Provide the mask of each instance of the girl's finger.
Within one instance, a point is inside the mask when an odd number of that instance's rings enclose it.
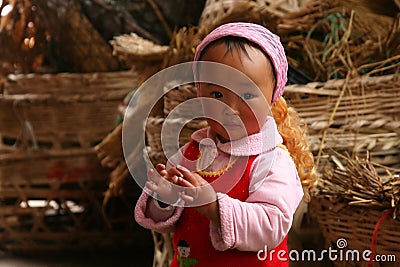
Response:
[[[171,168],[167,171],[167,172],[170,177],[176,176],[179,177],[183,177],[183,175],[177,168],[173,167]]]
[[[199,186],[198,180],[195,175],[195,174],[190,172],[189,170],[184,167],[178,164],[176,168],[183,174],[184,178],[188,181],[194,186],[196,187]]]
[[[185,173],[190,173],[190,170],[189,170],[185,167],[181,165],[177,165],[176,168],[181,171]]]
[[[166,175],[168,176],[164,176],[164,179],[169,182],[173,184],[177,184],[179,179],[179,177],[175,175],[173,176]]]
[[[195,187],[194,185],[187,180],[183,179],[182,177],[178,177],[176,184],[180,186],[187,187]]]
[[[156,169],[157,171],[160,175],[165,177],[167,175],[167,171],[166,170],[165,165],[159,163],[159,164],[156,165]]]
[[[166,168],[164,164],[159,163],[156,165],[156,169],[159,173],[160,172],[164,170],[166,170]]]
[[[158,186],[154,183],[147,181],[145,184],[146,187],[152,191],[158,193],[157,190],[158,192]]]
[[[188,202],[192,202],[194,201],[194,197],[188,195],[183,192],[180,192],[180,197],[183,201]]]
[[[161,182],[163,182],[163,179],[167,180],[171,180],[168,178],[167,172],[165,170],[159,171],[161,172],[156,172],[152,169],[149,169],[148,174],[148,178],[155,183],[158,184]]]
[[[159,164],[156,165],[156,169],[159,174],[160,175],[164,177],[166,177],[168,173],[167,173],[165,165],[159,163]]]

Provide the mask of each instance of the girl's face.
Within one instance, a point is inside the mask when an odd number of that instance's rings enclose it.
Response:
[[[205,115],[213,119],[207,118],[208,123],[211,128],[218,136],[222,142],[237,140],[249,135],[259,132],[270,113],[269,106],[271,102],[275,85],[275,81],[271,64],[262,51],[256,48],[246,45],[247,54],[243,51],[234,48],[230,51],[226,53],[226,45],[222,42],[218,42],[208,47],[200,60],[219,63],[227,65],[239,71],[248,77],[251,80],[245,79],[239,75],[224,75],[224,73],[214,72],[207,73],[207,77],[217,81],[226,80],[230,84],[234,84],[233,88],[226,88],[222,86],[210,83],[200,83],[199,88],[199,95],[202,97],[212,98],[220,101],[227,105],[218,105],[205,101],[203,105]],[[200,80],[202,74],[200,70]]]

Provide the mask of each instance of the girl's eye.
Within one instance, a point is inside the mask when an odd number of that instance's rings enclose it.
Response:
[[[248,100],[253,98],[255,96],[253,94],[249,93],[244,93],[242,96],[243,99]]]
[[[218,91],[214,91],[210,93],[211,96],[215,98],[222,98],[223,96],[224,95],[220,92]]]

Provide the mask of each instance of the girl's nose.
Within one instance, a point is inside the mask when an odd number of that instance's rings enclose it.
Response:
[[[227,104],[227,105],[224,110],[224,115],[228,115],[231,116],[235,115],[239,115],[239,107],[240,103],[238,103],[235,101],[231,101],[225,104]]]

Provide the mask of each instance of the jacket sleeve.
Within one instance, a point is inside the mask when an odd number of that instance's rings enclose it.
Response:
[[[174,229],[182,213],[183,209],[182,207],[177,207],[169,206],[166,208],[161,208],[158,204],[156,200],[147,193],[143,191],[136,204],[134,213],[136,222],[145,228],[153,230],[157,232],[164,233],[172,232]]]
[[[225,250],[233,248],[244,251],[258,251],[266,246],[272,249],[279,245],[280,243],[288,233],[290,229],[295,211],[301,200],[303,195],[303,190],[294,163],[287,152],[277,147],[273,158],[260,155],[254,161],[250,172],[251,178],[250,182],[249,195],[245,202],[230,197],[222,193],[218,193],[219,201],[218,199],[221,227],[210,223],[210,235],[213,246],[218,250]],[[267,169],[266,166],[272,166]]]

